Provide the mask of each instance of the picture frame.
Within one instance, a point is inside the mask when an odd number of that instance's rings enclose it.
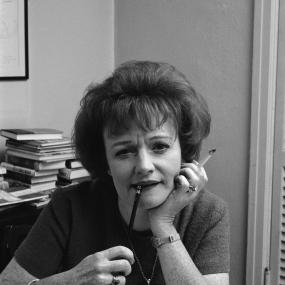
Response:
[[[8,0],[10,1],[0,0],[0,16],[1,20],[0,25],[0,80],[25,80],[29,78],[28,51],[28,0]]]

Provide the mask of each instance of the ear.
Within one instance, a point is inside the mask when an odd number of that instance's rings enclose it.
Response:
[[[112,176],[110,169],[108,169],[107,172],[109,176]]]

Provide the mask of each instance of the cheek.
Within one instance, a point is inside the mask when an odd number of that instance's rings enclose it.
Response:
[[[174,178],[179,174],[181,167],[181,153],[177,151],[177,152],[173,154],[171,158],[169,160],[167,166],[168,183],[170,183],[172,186],[174,182]]]
[[[116,185],[120,185],[126,183],[128,180],[130,175],[130,171],[127,165],[128,164],[122,163],[116,164],[118,163],[114,163],[110,165],[110,169],[113,180],[115,184]]]
[[[172,153],[171,157],[169,159],[169,168],[172,173],[178,174],[180,172],[182,159],[181,155],[180,146],[176,151]]]

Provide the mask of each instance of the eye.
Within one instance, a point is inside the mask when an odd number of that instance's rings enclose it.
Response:
[[[162,142],[158,142],[154,143],[152,148],[154,152],[158,153],[162,153],[168,150],[170,146],[169,144]]]
[[[115,154],[116,157],[123,158],[133,154],[135,151],[134,149],[130,148],[126,148],[118,150]]]

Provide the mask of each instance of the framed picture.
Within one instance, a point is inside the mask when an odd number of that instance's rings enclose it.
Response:
[[[0,80],[23,80],[28,79],[29,74],[28,63],[28,7],[27,0],[0,0],[0,74]]]

